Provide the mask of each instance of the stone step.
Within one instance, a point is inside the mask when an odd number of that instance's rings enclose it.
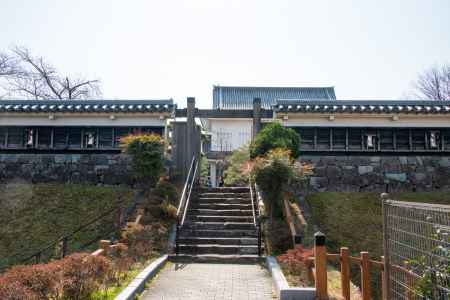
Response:
[[[183,227],[195,230],[232,230],[236,229],[241,230],[247,230],[256,229],[255,225],[253,223],[245,222],[196,222],[188,221],[184,223]]]
[[[264,256],[259,257],[258,255],[231,255],[209,254],[192,255],[190,254],[181,254],[181,252],[178,256],[172,255],[169,256],[169,260],[174,263],[186,263],[190,262],[201,263],[219,263],[242,264],[249,264],[262,263],[266,260]]]
[[[256,237],[250,237],[252,238],[244,237],[232,237],[234,238],[226,237],[203,237],[189,236],[184,237],[179,237],[179,244],[206,244],[229,245],[257,245],[258,241]]]
[[[227,198],[243,198],[250,199],[250,193],[214,193],[206,192],[204,193],[198,193],[198,197],[203,198],[222,198],[220,199]]]
[[[239,230],[224,230],[194,229],[190,229],[184,227],[180,229],[179,236],[180,238],[189,237],[195,237],[218,238],[257,238],[257,229]]]
[[[248,187],[218,187],[214,188],[200,188],[199,187],[198,192],[221,193],[250,193],[250,191]]]
[[[212,254],[239,255],[258,254],[258,249],[257,245],[231,245],[209,244],[181,244],[180,242],[179,246],[179,253],[188,254]]]
[[[197,209],[224,210],[230,210],[234,209],[243,210],[251,210],[253,205],[249,204],[239,204],[219,203],[191,203],[190,209]]]
[[[187,214],[190,215],[204,215],[225,216],[253,216],[253,210],[249,209],[250,210],[232,209],[190,209]]]
[[[197,199],[192,202],[199,203],[215,203],[234,204],[251,204],[251,200],[250,199],[240,198],[203,198],[201,197]]]
[[[190,215],[188,218],[188,223],[189,221],[196,222],[236,222],[253,223],[253,216],[222,216],[202,215]]]

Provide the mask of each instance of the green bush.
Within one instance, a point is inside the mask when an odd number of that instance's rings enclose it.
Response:
[[[290,155],[295,159],[299,157],[300,153],[299,146],[300,148],[300,138],[296,131],[290,128],[287,128],[282,125],[278,123],[272,123],[265,126],[254,139],[250,146],[250,158],[254,159],[259,156],[262,156],[269,152],[269,151],[277,148],[286,149],[290,151]]]
[[[295,169],[289,156],[289,151],[284,149],[275,149],[268,152],[266,156],[257,158],[255,159],[252,171],[252,176],[264,193],[265,197],[264,198],[266,207],[268,207],[268,214],[270,218],[270,223],[272,223],[275,210],[281,211],[280,205],[287,187],[291,181],[295,176]]]
[[[244,146],[234,151],[229,160],[229,167],[225,170],[224,175],[224,182],[225,186],[247,186],[249,181],[248,175],[249,175],[247,170],[249,161],[250,159],[249,150],[248,146]]]
[[[124,152],[131,155],[136,178],[143,183],[148,183],[152,187],[156,184],[164,169],[164,140],[159,135],[151,134],[142,134],[138,135],[132,135],[124,137],[121,141],[121,146]]]

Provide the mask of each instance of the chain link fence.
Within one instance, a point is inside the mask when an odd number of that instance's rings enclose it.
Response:
[[[450,300],[450,206],[419,203],[404,202],[389,200],[387,195],[384,195],[383,204],[385,270],[385,279],[386,299],[417,299]]]

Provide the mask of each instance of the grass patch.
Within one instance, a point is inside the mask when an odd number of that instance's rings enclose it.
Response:
[[[131,202],[133,195],[130,189],[123,187],[100,186],[73,184],[39,184],[14,183],[0,186],[0,269],[3,265],[16,263],[21,259],[31,254],[64,235],[73,231],[82,225],[105,212],[117,206],[119,197],[123,200],[126,206]],[[69,253],[77,250],[83,245],[95,238],[113,230],[118,214],[112,214],[75,235],[69,243]],[[56,249],[49,249],[48,256],[60,250]]]

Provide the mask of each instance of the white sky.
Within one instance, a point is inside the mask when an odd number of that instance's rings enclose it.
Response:
[[[407,91],[419,72],[432,65],[450,61],[450,0],[444,0],[338,0],[275,0],[269,1],[257,0],[179,0],[130,0],[126,1],[98,0],[0,0],[0,51],[15,45],[22,45],[31,49],[34,54],[44,56],[61,71],[71,74],[81,74],[102,79],[104,98],[136,99],[172,98],[183,107],[187,96],[195,96],[199,107],[212,107],[212,85],[303,86],[334,86],[338,99],[400,99]]]

